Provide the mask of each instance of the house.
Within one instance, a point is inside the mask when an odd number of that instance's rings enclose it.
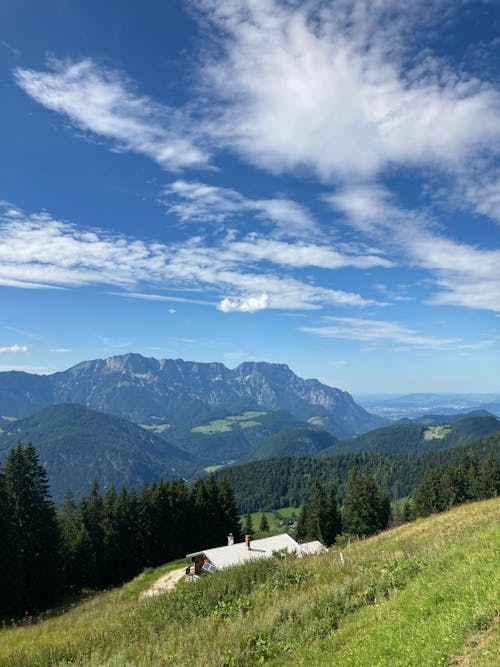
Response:
[[[246,536],[245,541],[235,544],[232,535],[228,535],[228,544],[224,546],[200,550],[186,555],[186,559],[190,557],[194,565],[194,574],[200,574],[204,571],[213,572],[244,563],[254,559],[270,558],[276,551],[286,551],[301,556],[316,553],[324,553],[328,550],[318,541],[303,544],[299,544],[286,533],[251,541],[249,536]]]

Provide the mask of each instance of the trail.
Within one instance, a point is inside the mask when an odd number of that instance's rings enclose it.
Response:
[[[151,587],[140,594],[140,599],[144,599],[154,597],[174,588],[178,582],[185,574],[185,567],[171,571],[164,575],[153,583]]]

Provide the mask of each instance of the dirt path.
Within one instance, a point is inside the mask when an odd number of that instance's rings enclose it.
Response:
[[[154,597],[174,588],[177,583],[185,575],[185,567],[171,571],[164,575],[153,583],[151,587],[140,594],[140,599],[144,599]]]

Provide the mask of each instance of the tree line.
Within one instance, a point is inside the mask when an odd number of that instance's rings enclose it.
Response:
[[[325,487],[332,484],[337,491],[337,502],[343,503],[349,473],[352,468],[363,469],[366,465],[371,470],[377,485],[389,495],[391,500],[414,495],[416,489],[423,480],[427,470],[458,466],[463,457],[468,455],[476,456],[480,466],[490,457],[500,462],[500,431],[469,444],[417,456],[413,454],[394,455],[365,452],[342,454],[325,457],[283,457],[254,461],[242,465],[232,466],[224,470],[234,491],[238,510],[243,514],[264,510],[270,511],[284,507],[300,507],[309,496],[313,480],[317,480]]]
[[[367,536],[387,528],[390,515],[390,499],[376,484],[372,473],[368,467],[360,469],[352,468],[347,479],[343,504],[341,508],[337,505],[337,494],[334,486],[330,486],[326,491],[318,480],[314,480],[311,487],[310,495],[302,507],[297,524],[296,534],[298,541],[307,541],[318,540],[327,546],[333,545],[339,535],[343,534],[359,537]]]
[[[416,516],[425,517],[431,514],[447,510],[462,503],[494,497],[500,493],[500,469],[495,458],[490,457],[480,466],[477,457],[470,455],[465,455],[458,466],[454,466],[444,469],[431,469],[427,470],[423,479],[417,488],[414,495],[414,512]]]
[[[145,567],[154,567],[201,548],[225,544],[231,531],[236,539],[240,539],[240,525],[232,491],[227,478],[210,475],[189,485],[182,479],[163,480],[144,485],[139,493],[132,489],[110,487],[103,493],[93,484],[89,493],[76,502],[69,491],[58,512],[50,496],[46,470],[40,465],[34,445],[18,443],[9,453],[5,465],[0,468],[0,614],[30,612],[45,609],[71,593],[117,585],[135,576]]]

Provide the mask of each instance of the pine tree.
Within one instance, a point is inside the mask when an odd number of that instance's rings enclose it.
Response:
[[[352,468],[347,481],[342,514],[343,529],[346,533],[359,536],[367,536],[387,527],[390,514],[390,503],[388,497],[379,490],[369,469],[365,467],[360,471],[355,468]]]
[[[21,602],[21,592],[24,588],[23,581],[22,555],[15,524],[13,513],[9,504],[5,488],[4,473],[0,467],[0,593],[0,614],[10,611],[18,610]]]
[[[487,498],[496,497],[500,492],[500,469],[495,458],[491,457],[486,460],[481,469],[480,474],[480,492],[482,498]]]
[[[417,516],[424,517],[428,516],[433,513],[443,511],[446,507],[447,498],[445,496],[443,489],[441,475],[437,470],[427,470],[422,481],[415,491],[414,501],[415,503],[415,512]]]
[[[266,515],[263,511],[262,513],[259,524],[259,532],[263,533],[267,533],[270,529],[268,520]]]
[[[250,538],[254,538],[255,532],[252,518],[250,514],[246,514],[244,518],[242,529],[243,534],[246,536],[248,535]]]
[[[58,521],[62,544],[62,552],[66,583],[71,589],[78,591],[93,585],[93,576],[95,572],[95,559],[89,534],[86,528],[81,514],[74,500],[72,493],[68,491],[65,496],[58,515]]]
[[[223,475],[218,482],[218,490],[219,510],[221,514],[222,532],[222,544],[229,533],[232,533],[236,542],[241,539],[241,530],[238,511],[236,505],[232,488],[226,475]]]
[[[13,522],[19,546],[22,575],[21,603],[26,611],[46,608],[56,599],[64,584],[62,574],[60,547],[60,538],[54,504],[49,495],[49,488],[46,471],[39,463],[35,448],[30,442],[24,447],[20,441],[9,453],[4,469],[4,485],[7,503],[11,509]]]
[[[323,530],[322,531],[323,538],[325,546],[330,546],[334,544],[337,536],[342,533],[342,523],[341,514],[337,504],[335,487],[331,486],[328,492]]]
[[[86,530],[90,539],[91,551],[92,556],[89,562],[89,568],[88,575],[91,587],[99,588],[105,586],[105,551],[103,521],[104,517],[103,499],[99,492],[99,485],[95,480],[92,485],[88,496],[82,498],[79,505],[79,512],[82,518]]]

